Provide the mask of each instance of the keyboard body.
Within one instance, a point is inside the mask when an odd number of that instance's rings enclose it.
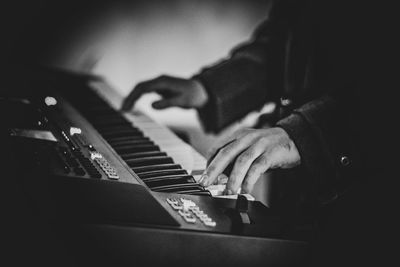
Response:
[[[235,200],[213,197],[211,192],[197,183],[198,176],[205,167],[205,160],[187,144],[180,140],[171,132],[140,113],[123,114],[118,111],[112,95],[106,100],[105,84],[96,77],[61,72],[52,70],[28,80],[21,88],[1,96],[2,112],[8,111],[12,116],[3,122],[1,139],[8,144],[5,149],[15,182],[29,204],[54,230],[57,236],[82,266],[132,266],[138,263],[142,266],[173,264],[179,266],[208,266],[245,265],[254,266],[270,264],[301,265],[307,262],[310,247],[307,233],[300,234],[283,222],[280,216],[257,201],[250,201],[248,211],[251,223],[242,223]]]

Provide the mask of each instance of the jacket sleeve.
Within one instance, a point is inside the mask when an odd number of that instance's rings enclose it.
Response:
[[[340,97],[329,95],[324,95],[297,108],[287,117],[277,122],[277,126],[282,127],[287,132],[294,142],[299,151],[306,172],[310,179],[311,189],[318,201],[321,205],[329,203],[339,197],[355,183],[355,172],[359,167],[360,163],[358,150],[357,133],[351,123],[354,115],[350,100],[342,101]]]
[[[199,110],[199,115],[205,130],[209,132],[217,132],[237,120],[242,118],[251,111],[261,108],[266,102],[271,101],[278,94],[277,90],[282,87],[281,85],[283,73],[285,28],[286,28],[285,13],[288,9],[279,1],[274,1],[270,9],[269,16],[256,30],[253,36],[252,40],[239,46],[233,50],[229,57],[212,66],[205,68],[198,74],[193,77],[201,82],[205,87],[208,93],[210,100],[205,107]]]

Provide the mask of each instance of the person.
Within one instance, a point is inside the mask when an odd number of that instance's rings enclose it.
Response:
[[[382,169],[383,159],[374,155],[381,155],[382,146],[369,140],[381,135],[377,129],[363,131],[366,120],[361,111],[371,109],[373,96],[371,92],[372,78],[377,76],[374,53],[369,50],[373,43],[363,29],[373,29],[359,25],[368,21],[360,10],[360,5],[355,1],[347,1],[345,5],[332,1],[302,1],[280,0],[272,1],[267,19],[257,28],[251,40],[235,48],[229,57],[203,69],[198,73],[189,78],[162,76],[138,84],[127,97],[122,106],[122,110],[130,110],[138,99],[144,94],[151,92],[159,93],[162,98],[151,105],[158,110],[174,106],[197,109],[200,118],[205,130],[209,132],[219,132],[227,126],[271,101],[276,103],[277,107],[273,115],[260,116],[258,127],[242,130],[231,135],[213,157],[200,181],[203,186],[213,184],[229,164],[234,164],[226,187],[226,194],[235,194],[239,192],[251,192],[259,176],[269,170],[295,169],[296,173],[291,188],[301,184],[296,202],[306,198],[318,220],[317,261],[323,262],[324,266],[332,264],[371,262],[371,255],[378,255],[376,246],[366,246],[365,234],[376,221],[369,216],[368,204],[372,204],[368,194],[381,192],[379,186],[371,190],[371,182]],[[377,114],[371,112],[369,119],[379,118]],[[367,51],[371,60],[366,62],[364,56]],[[369,231],[371,240],[378,236]]]
[[[331,177],[335,172],[335,165],[338,161],[348,172],[357,161],[352,154],[354,142],[346,140],[344,126],[350,127],[342,103],[353,104],[352,100],[342,98],[343,94],[351,98],[352,81],[347,72],[351,59],[351,48],[333,34],[341,25],[334,25],[323,16],[333,13],[326,5],[312,1],[273,1],[268,19],[256,30],[253,40],[235,49],[230,58],[210,67],[204,69],[190,79],[164,76],[138,84],[126,98],[122,108],[128,111],[143,93],[156,92],[164,97],[153,104],[154,109],[162,109],[173,106],[198,109],[200,117],[206,131],[217,132],[269,101],[277,102],[279,106],[275,126],[271,128],[246,129],[231,137],[232,142],[223,148],[210,164],[202,178],[201,183],[206,186],[214,182],[231,161],[236,160],[226,188],[226,194],[238,193],[240,186],[243,192],[250,192],[259,176],[269,169],[286,168],[303,165],[314,179],[315,186],[327,200],[337,197],[336,193],[328,192],[333,188],[328,184],[336,182],[337,177]],[[328,31],[330,36],[321,36],[321,30]],[[333,45],[337,49],[332,54],[327,54]],[[335,146],[330,146],[328,141],[335,141]]]

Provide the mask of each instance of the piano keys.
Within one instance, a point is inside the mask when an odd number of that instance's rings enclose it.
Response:
[[[149,139],[155,140],[162,151],[166,152],[174,161],[179,164],[193,176],[196,181],[200,180],[201,175],[206,168],[207,160],[192,147],[183,141],[178,137],[167,127],[157,123],[145,114],[135,109],[134,111],[121,113],[122,116],[132,124],[141,129]],[[122,96],[115,91],[107,82],[102,79],[95,79],[87,83],[93,91],[114,110],[119,110],[123,100]],[[206,187],[213,197],[236,198],[237,195],[226,196],[221,194],[225,188],[225,184],[216,184]],[[126,138],[131,139],[136,137],[123,137],[117,141],[123,142]],[[250,194],[245,194],[248,199],[255,200],[255,198]],[[133,171],[138,172],[137,167]]]
[[[206,195],[212,195],[209,191],[197,183],[197,180],[186,170],[199,174],[205,169],[205,159],[193,149],[182,141],[169,130],[161,127],[143,114],[121,114],[116,107],[111,106],[99,92],[113,93],[109,88],[105,88],[106,84],[97,80],[97,82],[91,84],[93,89],[77,92],[71,91],[67,93],[67,97],[71,102],[90,123],[118,155],[151,190],[158,192],[167,192],[187,194]],[[118,96],[108,96],[108,99],[114,99],[114,105],[117,105]],[[193,161],[188,161],[188,155],[192,155]],[[79,92],[79,96],[72,95]],[[95,88],[99,89],[96,94]]]

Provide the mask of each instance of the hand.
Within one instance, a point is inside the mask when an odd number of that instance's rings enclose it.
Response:
[[[245,129],[234,134],[217,153],[208,166],[200,181],[203,186],[207,186],[213,184],[229,164],[234,161],[233,168],[226,185],[225,194],[237,194],[240,187],[242,188],[241,193],[250,193],[259,177],[269,169],[280,168],[291,168],[299,165],[301,161],[299,153],[294,143],[284,129],[276,127],[265,129]]]
[[[202,84],[198,81],[190,79],[185,79],[166,76],[160,76],[160,77],[140,83],[134,88],[123,102],[122,109],[126,111],[131,109],[139,98],[144,94],[152,92],[156,92],[162,96],[161,100],[157,101],[152,104],[153,108],[158,109],[162,109],[175,106],[185,108],[200,108],[206,104],[208,100],[208,95]]]

